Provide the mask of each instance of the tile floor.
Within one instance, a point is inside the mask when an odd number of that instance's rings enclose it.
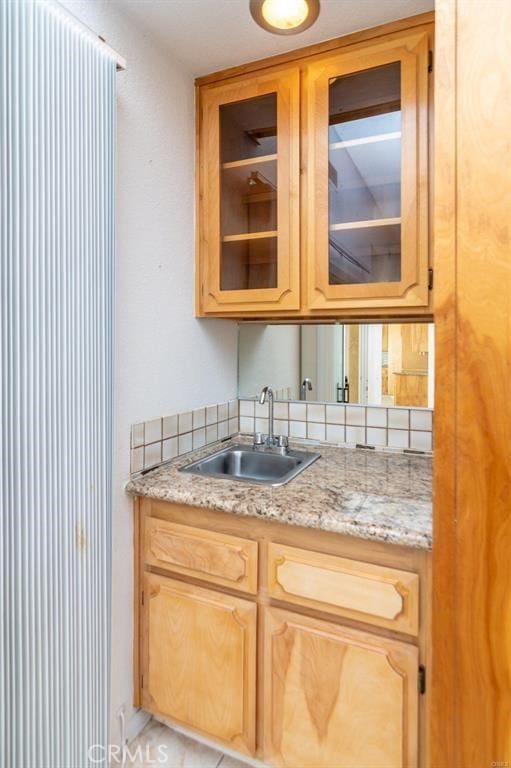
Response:
[[[246,764],[209,747],[192,740],[156,721],[151,719],[139,735],[128,747],[125,768],[181,768],[247,768]]]

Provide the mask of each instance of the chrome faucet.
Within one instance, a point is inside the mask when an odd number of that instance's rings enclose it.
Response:
[[[301,400],[307,401],[307,391],[312,391],[312,383],[310,378],[304,378],[304,379],[301,386]]]
[[[271,447],[274,443],[274,395],[273,391],[271,387],[266,386],[261,390],[259,401],[262,406],[268,399],[269,409],[269,430],[266,443]]]
[[[267,400],[269,406],[268,431],[268,435],[256,432],[254,436],[254,448],[260,450],[272,450],[286,455],[288,451],[288,440],[287,436],[274,436],[274,393],[271,387],[265,386],[262,390],[259,398],[259,402],[262,406]]]

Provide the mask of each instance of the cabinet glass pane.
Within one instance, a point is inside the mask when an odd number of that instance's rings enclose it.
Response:
[[[329,284],[395,282],[401,279],[401,109],[400,62],[332,79],[329,86]]]
[[[224,163],[277,153],[277,96],[275,92],[266,95],[220,106],[220,130],[221,162]]]
[[[222,236],[249,233],[276,231],[277,227],[277,160],[267,162],[251,163],[247,165],[223,168],[221,174],[221,228]]]
[[[267,237],[248,240],[235,240],[222,243],[221,260],[221,277],[220,286],[221,290],[240,290],[273,288],[277,287],[277,237]]]
[[[220,290],[268,289],[277,287],[277,249],[278,245],[277,186],[277,95],[273,93],[266,95],[220,106],[220,233],[221,237],[220,274]]]

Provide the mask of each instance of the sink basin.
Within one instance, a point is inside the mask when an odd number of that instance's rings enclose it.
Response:
[[[285,455],[268,451],[255,450],[249,445],[236,444],[182,467],[181,471],[218,478],[222,478],[276,486],[282,485],[288,482],[319,458],[321,454],[291,450]]]

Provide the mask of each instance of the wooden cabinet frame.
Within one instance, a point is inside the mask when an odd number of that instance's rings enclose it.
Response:
[[[323,312],[329,308],[348,309],[383,307],[424,307],[428,305],[428,160],[428,35],[422,32],[336,55],[310,64],[306,72],[306,82],[308,150],[306,182],[306,233],[305,266],[307,278],[307,305],[310,310]],[[401,277],[399,282],[329,285],[329,230],[328,173],[329,83],[331,78],[355,73],[389,64],[400,61],[401,67]]]
[[[199,241],[198,280],[201,306],[204,313],[282,310],[298,310],[300,305],[299,272],[299,123],[300,74],[297,66],[282,70],[204,89],[200,94],[199,203]],[[272,93],[277,95],[277,288],[242,290],[220,290],[221,240],[220,213],[221,195],[220,126],[219,111],[221,105],[257,97]]]
[[[146,681],[141,678],[147,674],[147,600],[144,585],[150,577],[167,584],[175,591],[179,583],[191,598],[215,604],[229,612],[240,610],[242,621],[248,630],[253,613],[257,608],[257,668],[255,682],[257,705],[253,716],[255,723],[255,755],[264,760],[264,745],[269,737],[265,723],[265,691],[268,672],[264,651],[265,622],[268,609],[290,612],[295,622],[325,626],[330,634],[361,640],[371,642],[376,649],[390,648],[394,657],[402,650],[408,660],[413,658],[413,665],[407,664],[407,691],[416,698],[415,703],[406,703],[413,720],[409,722],[409,742],[416,745],[419,768],[428,766],[425,739],[428,716],[428,696],[417,696],[418,664],[427,664],[430,615],[429,552],[249,517],[245,517],[145,498],[135,500],[135,682],[135,704],[146,708],[157,716],[186,729],[186,725],[159,710],[148,694]],[[319,562],[345,569],[350,566],[360,573],[363,563],[365,572],[380,579],[392,575],[392,583],[413,585],[418,603],[416,609],[420,620],[413,637],[403,625],[383,626],[373,614],[339,613],[336,605],[323,601],[310,605],[275,592],[272,575],[276,552],[284,549],[301,556],[303,552],[314,563]],[[168,526],[194,537],[201,529],[205,538],[231,545],[234,537],[258,548],[257,594],[249,595],[233,585],[212,583],[206,572],[200,576],[196,567],[186,573],[181,562],[153,562],[150,553],[151,532],[156,528]],[[251,752],[253,743],[247,734],[230,747]],[[227,742],[203,732],[204,737],[221,744]]]

